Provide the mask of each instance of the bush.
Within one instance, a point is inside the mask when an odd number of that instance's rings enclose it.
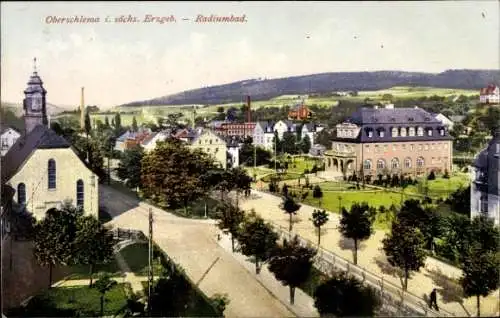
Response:
[[[310,170],[309,172],[309,169],[305,169],[304,172],[304,174],[309,174]]]
[[[434,171],[431,171],[428,176],[427,179],[428,180],[435,180],[436,178]]]
[[[449,179],[450,177],[447,169],[446,168],[443,176],[444,179]]]

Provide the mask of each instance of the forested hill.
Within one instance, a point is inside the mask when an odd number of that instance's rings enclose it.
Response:
[[[241,102],[244,95],[251,95],[253,100],[266,100],[277,96],[291,94],[323,93],[335,91],[357,91],[386,89],[396,86],[420,86],[441,88],[478,89],[493,83],[500,84],[500,70],[448,70],[439,74],[428,73],[393,71],[361,72],[348,72],[326,73],[271,79],[253,79],[226,84],[196,89],[143,101],[138,101],[125,104],[120,106],[163,105],[202,104],[214,104],[236,102]]]

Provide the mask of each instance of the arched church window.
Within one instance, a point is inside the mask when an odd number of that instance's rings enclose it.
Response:
[[[79,208],[83,209],[84,207],[84,185],[83,180],[79,179],[76,183],[76,206]]]
[[[54,159],[49,159],[48,164],[48,188],[51,189],[55,189],[56,187],[56,163]]]
[[[17,196],[18,196],[17,200],[18,204],[23,205],[27,204],[26,203],[26,187],[24,183],[20,183],[17,188]]]

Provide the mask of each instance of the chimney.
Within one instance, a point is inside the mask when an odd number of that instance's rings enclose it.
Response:
[[[247,122],[250,123],[251,121],[251,98],[248,94],[247,99]]]
[[[85,113],[84,96],[84,87],[81,87],[81,106],[80,104],[81,116],[80,121],[81,129],[85,129]]]

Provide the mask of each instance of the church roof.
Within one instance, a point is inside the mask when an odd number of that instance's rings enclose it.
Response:
[[[2,177],[2,181],[7,181],[15,175],[19,169],[33,152],[37,149],[44,149],[67,148],[71,147],[70,143],[50,129],[43,125],[37,125],[29,134],[21,137],[14,144],[6,154],[3,159],[1,167]]]

